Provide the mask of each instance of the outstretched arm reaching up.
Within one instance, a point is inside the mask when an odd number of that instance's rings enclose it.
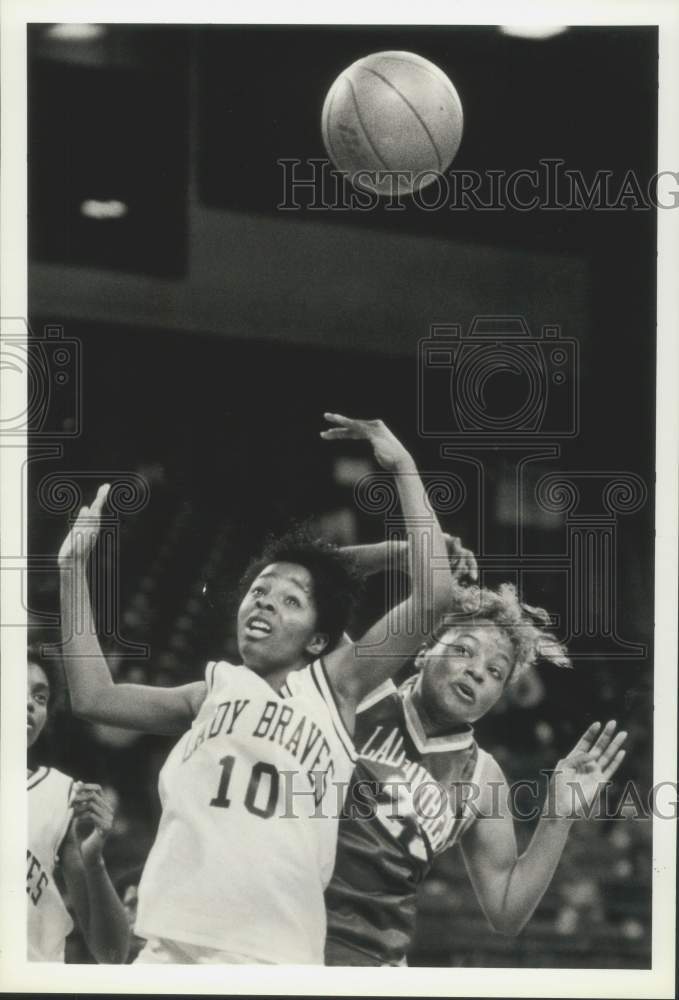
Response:
[[[393,608],[352,645],[340,646],[324,657],[325,666],[346,723],[352,729],[356,707],[366,694],[396,672],[418,650],[438,619],[451,609],[454,591],[445,537],[427,499],[426,491],[411,455],[381,420],[357,420],[326,412],[325,419],[334,426],[320,434],[326,440],[366,440],[372,448],[376,460],[381,467],[394,475],[405,526],[411,538],[410,558],[411,592],[407,600]]]
[[[88,563],[99,533],[101,517],[109,486],[101,486],[91,507],[84,506],[60,549],[59,556],[62,632],[62,654],[73,713],[90,720],[139,731],[166,734],[180,733],[190,726],[205,697],[205,682],[197,682],[173,688],[166,688],[136,684],[115,684],[98,640],[92,609],[87,572]]]

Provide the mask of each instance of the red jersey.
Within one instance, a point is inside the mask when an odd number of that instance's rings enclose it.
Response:
[[[397,689],[391,680],[378,687],[358,708],[354,741],[359,757],[341,817],[335,871],[326,892],[328,931],[325,960],[328,965],[391,965],[403,963],[414,932],[417,887],[429,870],[435,856],[452,846],[474,818],[469,802],[472,785],[478,785],[489,756],[477,746],[470,725],[449,735],[427,738],[411,697],[414,677]]]

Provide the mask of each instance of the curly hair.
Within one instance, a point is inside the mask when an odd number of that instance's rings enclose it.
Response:
[[[336,545],[314,538],[306,525],[297,525],[282,536],[268,538],[260,555],[251,561],[241,579],[237,597],[242,600],[254,580],[271,563],[285,562],[303,566],[311,575],[313,586],[313,599],[317,614],[317,630],[328,635],[327,653],[336,646],[346,629],[362,589],[362,579],[352,559],[342,552]]]
[[[46,676],[49,686],[49,697],[48,706],[50,710],[62,706],[66,688],[61,661],[58,657],[49,657],[43,652],[42,645],[38,642],[29,642],[27,646],[27,663],[39,666]]]
[[[514,664],[510,676],[512,683],[540,658],[560,667],[570,668],[572,665],[565,648],[547,628],[550,622],[550,615],[546,610],[528,605],[521,601],[514,584],[506,583],[500,585],[497,590],[475,586],[457,586],[453,611],[443,618],[433,634],[431,645],[435,645],[449,630],[463,624],[491,624],[502,630],[510,640],[514,651]]]

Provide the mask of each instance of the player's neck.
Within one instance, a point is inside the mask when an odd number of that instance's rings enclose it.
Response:
[[[417,713],[424,732],[428,738],[453,734],[457,732],[469,729],[469,725],[462,721],[458,723],[450,719],[438,720],[428,711],[423,699],[419,677],[411,691],[410,700]]]
[[[307,665],[303,660],[298,663],[285,666],[276,669],[270,673],[264,675],[260,675],[276,693],[279,693],[281,687],[290,673],[300,669]]]

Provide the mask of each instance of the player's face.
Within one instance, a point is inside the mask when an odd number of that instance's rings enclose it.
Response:
[[[448,630],[433,648],[420,655],[421,677],[420,686],[424,706],[433,720],[453,725],[473,722],[486,714],[502,695],[514,663],[513,647],[506,633],[492,624],[478,624],[472,627],[461,626]]]
[[[48,679],[41,667],[29,662],[27,674],[28,679],[27,692],[27,743],[30,748],[38,739],[44,727],[47,720],[50,691]]]
[[[313,580],[307,568],[291,563],[273,563],[265,568],[253,582],[238,611],[237,626],[239,650],[245,665],[262,674],[287,666],[294,667],[321,653],[327,640],[316,631],[317,614],[313,596]]]

